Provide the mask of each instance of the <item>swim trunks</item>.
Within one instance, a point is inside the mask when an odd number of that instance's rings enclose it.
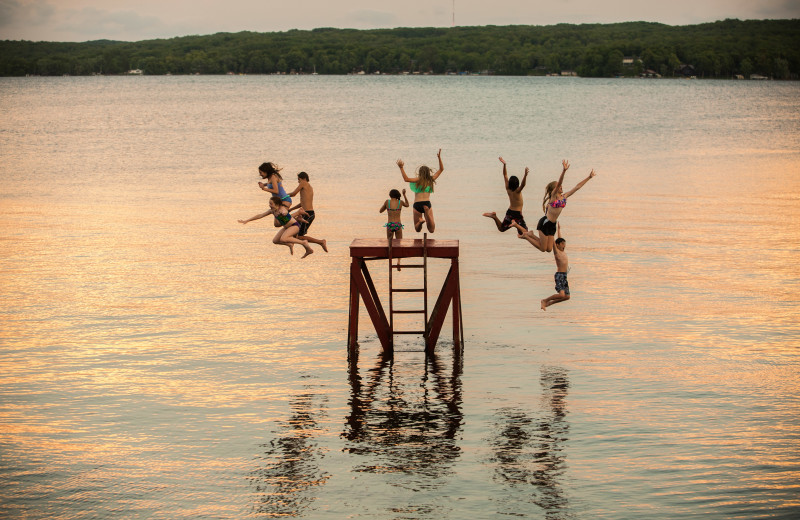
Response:
[[[569,295],[570,293],[566,272],[556,272],[554,276],[555,282],[555,290],[559,293],[563,291],[565,295]]]
[[[305,236],[311,224],[314,220],[315,214],[314,210],[311,210],[306,212],[306,214],[302,217],[307,221],[306,223],[300,222],[300,229],[298,233],[298,237]]]
[[[504,232],[510,228],[512,224],[512,221],[516,221],[518,225],[522,227],[527,230],[528,229],[521,212],[516,210],[508,209],[504,218],[501,224],[501,231]],[[518,234],[523,234],[518,229]]]
[[[555,236],[557,230],[556,223],[549,221],[545,215],[539,221],[537,225],[537,230],[541,230],[545,236]]]
[[[420,213],[425,213],[425,208],[431,208],[432,206],[430,202],[431,201],[422,201],[418,202],[414,202],[413,205],[413,209],[414,209]]]

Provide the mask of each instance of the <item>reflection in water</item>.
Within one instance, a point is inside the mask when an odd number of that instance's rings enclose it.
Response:
[[[398,485],[415,489],[437,487],[437,480],[451,472],[451,468],[460,455],[457,437],[462,427],[460,367],[456,357],[449,375],[445,373],[443,362],[434,354],[426,356],[424,373],[421,384],[416,377],[396,379],[392,360],[387,357],[380,357],[376,366],[369,371],[366,381],[362,381],[356,362],[350,363],[351,409],[342,435],[347,441],[346,452],[364,457],[363,463],[357,465],[355,470],[361,472],[405,475],[410,478],[393,482]]]
[[[567,511],[568,501],[562,486],[562,478],[566,465],[564,452],[569,426],[565,419],[567,411],[565,401],[569,384],[566,371],[560,368],[542,367],[541,377],[542,395],[542,415],[538,418],[523,410],[512,408],[504,408],[497,411],[493,435],[490,439],[493,455],[491,463],[495,465],[495,479],[504,484],[518,489],[522,486],[530,486],[531,502],[542,508],[547,518],[552,519],[567,518],[571,516]]]
[[[320,468],[320,462],[324,455],[324,450],[317,446],[315,439],[325,433],[319,425],[320,420],[326,416],[325,407],[327,403],[327,397],[307,393],[295,397],[290,403],[292,414],[288,420],[282,423],[277,437],[264,446],[268,448],[263,458],[265,462],[263,466],[252,473],[252,484],[257,494],[257,502],[254,508],[254,513],[270,517],[289,516],[298,516],[308,509],[317,497],[320,487],[324,485],[330,475]]]

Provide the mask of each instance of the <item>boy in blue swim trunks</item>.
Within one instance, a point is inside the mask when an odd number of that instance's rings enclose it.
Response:
[[[561,302],[566,301],[570,299],[570,292],[567,278],[567,274],[569,269],[568,258],[565,252],[566,242],[561,236],[560,223],[557,226],[558,237],[555,241],[553,251],[557,269],[554,277],[556,293],[549,297],[541,300],[541,308],[544,312],[548,306]]]

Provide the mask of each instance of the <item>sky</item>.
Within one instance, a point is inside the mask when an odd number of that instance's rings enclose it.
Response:
[[[364,29],[407,27],[433,27],[502,25],[550,25],[558,23],[608,23],[628,21],[645,21],[676,25],[687,25],[733,18],[744,19],[773,19],[800,18],[800,0],[550,0],[221,0],[0,0],[0,40],[63,41],[79,42],[102,39],[132,41],[242,31],[269,32],[326,27]]]

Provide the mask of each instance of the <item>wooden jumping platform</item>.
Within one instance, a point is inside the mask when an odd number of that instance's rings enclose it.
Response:
[[[354,239],[350,246],[351,265],[350,274],[350,295],[348,337],[348,348],[352,349],[357,346],[358,332],[359,304],[362,300],[385,352],[392,354],[394,347],[394,336],[400,334],[421,335],[425,340],[425,352],[432,352],[437,342],[448,308],[452,308],[453,338],[454,346],[460,350],[463,346],[463,327],[461,311],[460,288],[458,259],[459,255],[459,240],[441,240],[427,239],[426,233],[422,239]],[[432,311],[428,317],[427,292],[427,258],[450,259],[450,268]],[[389,314],[385,312],[367,266],[367,261],[387,260],[389,272]],[[400,271],[395,261],[408,258],[421,258],[423,263],[403,264],[399,267],[403,270],[423,269],[423,286],[402,289],[394,287],[394,271]],[[421,304],[423,308],[411,310],[394,310],[393,299],[395,293],[421,293],[423,297]],[[423,314],[423,328],[419,330],[394,330],[394,314]]]

